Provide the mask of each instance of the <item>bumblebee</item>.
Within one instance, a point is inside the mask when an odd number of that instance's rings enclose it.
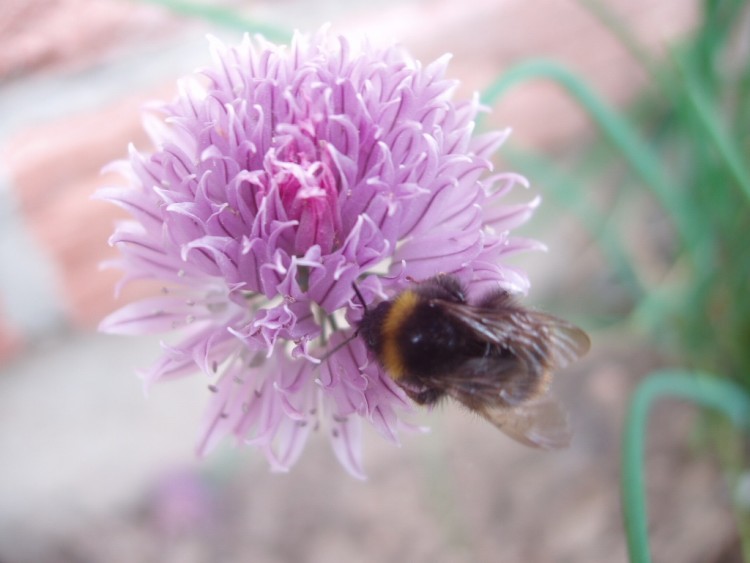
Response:
[[[565,410],[547,393],[553,372],[585,354],[590,346],[590,339],[583,330],[561,319],[520,306],[507,291],[491,292],[474,303],[468,303],[465,289],[455,277],[442,274],[415,284],[392,299],[379,303],[374,309],[368,309],[355,285],[355,291],[366,310],[358,326],[358,333],[390,377],[418,404],[432,406],[448,396],[483,417],[509,436],[526,445],[544,449],[560,448],[569,445],[570,433]]]

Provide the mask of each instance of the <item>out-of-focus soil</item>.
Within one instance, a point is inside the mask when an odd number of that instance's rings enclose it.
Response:
[[[0,559],[9,562],[253,561],[258,562],[338,561],[537,562],[618,562],[627,560],[619,496],[619,448],[625,401],[637,375],[647,370],[654,358],[626,338],[595,337],[593,353],[585,362],[559,375],[554,390],[569,409],[575,433],[571,448],[557,452],[538,452],[519,446],[477,418],[448,404],[418,418],[432,429],[428,435],[404,435],[402,448],[393,447],[371,432],[365,435],[367,481],[361,483],[345,474],[335,461],[324,436],[313,436],[299,464],[287,475],[271,474],[256,451],[226,447],[200,463],[191,462],[186,452],[199,405],[207,391],[199,385],[158,389],[147,405],[126,379],[129,361],[115,341],[76,339],[48,347],[44,359],[28,362],[9,376],[24,379],[23,385],[3,377],[0,420],[6,429],[15,423],[29,443],[0,442],[6,455],[2,489],[4,504],[0,517]],[[707,562],[735,560],[723,552],[733,547],[735,530],[726,487],[716,463],[689,445],[696,423],[694,410],[678,403],[659,404],[649,426],[647,478],[653,561]],[[63,404],[55,414],[49,407],[55,400],[39,400],[36,413],[28,400],[45,377],[55,377],[48,390]],[[68,378],[43,372],[59,361],[81,372]],[[80,444],[88,440],[88,447],[110,450],[106,457],[88,452]],[[24,475],[23,450],[35,466]],[[69,385],[86,388],[91,394],[77,397]],[[106,357],[123,367],[105,370]],[[111,375],[120,378],[115,384],[103,380]]]

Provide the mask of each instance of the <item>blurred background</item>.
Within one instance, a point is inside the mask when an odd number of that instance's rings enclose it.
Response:
[[[748,9],[743,1],[549,0],[383,0],[376,5],[364,1],[244,0],[199,3],[109,0],[3,0],[0,10],[0,364],[0,562],[250,561],[613,562],[627,560],[619,491],[620,441],[628,400],[640,379],[657,367],[676,366],[714,370],[745,385],[738,373],[750,348],[750,318],[736,296],[747,294],[747,130],[750,126]],[[139,111],[148,100],[171,98],[178,77],[208,63],[207,32],[233,43],[244,27],[282,41],[293,28],[312,32],[327,21],[337,31],[399,41],[424,63],[453,52],[449,75],[461,81],[457,98],[484,91],[494,108],[483,127],[513,127],[513,138],[496,165],[526,174],[545,202],[521,234],[547,242],[550,251],[521,256],[515,264],[528,270],[533,286],[527,302],[574,320],[592,333],[591,355],[559,376],[554,388],[570,411],[576,437],[570,449],[549,454],[523,449],[481,421],[449,405],[420,417],[431,433],[404,437],[401,449],[365,434],[365,483],[352,479],[338,465],[324,437],[314,436],[290,475],[270,474],[260,453],[226,444],[206,460],[196,460],[193,452],[206,394],[199,377],[155,387],[145,399],[135,369],[148,365],[159,352],[157,339],[106,336],[95,333],[102,316],[149,289],[131,286],[117,302],[112,295],[120,272],[98,268],[111,252],[106,242],[119,215],[114,206],[89,199],[95,189],[114,180],[99,173],[103,165],[126,154],[128,142],[146,147]],[[690,405],[667,401],[656,409],[649,425],[646,472],[651,545],[654,561],[741,562],[737,485],[737,438],[719,421],[702,419]],[[539,57],[563,64],[632,126],[647,154],[623,159],[617,135],[603,131],[559,81],[528,77],[494,97],[491,90],[506,72]]]

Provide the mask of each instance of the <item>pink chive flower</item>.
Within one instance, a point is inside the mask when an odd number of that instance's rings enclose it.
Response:
[[[456,83],[445,78],[447,55],[424,67],[398,47],[378,48],[321,31],[311,37],[296,34],[289,48],[247,37],[235,48],[210,39],[213,66],[181,82],[177,99],[161,106],[144,122],[156,148],[149,153],[130,148],[128,160],[113,164],[130,185],[100,189],[97,195],[126,209],[133,219],[118,225],[110,241],[121,253],[116,265],[125,271],[125,281],[142,278],[160,280],[161,294],[123,307],[101,322],[102,331],[125,334],[177,332],[157,362],[141,374],[146,385],[200,372],[211,395],[197,451],[203,455],[227,435],[263,450],[273,470],[286,471],[296,462],[311,432],[319,429],[329,435],[336,457],[352,475],[362,478],[361,423],[369,423],[385,438],[396,443],[411,410],[409,399],[386,375],[358,337],[349,340],[363,311],[351,285],[355,282],[368,305],[392,296],[412,282],[442,272],[457,275],[473,292],[502,287],[514,292],[527,291],[527,277],[502,262],[508,254],[541,246],[508,233],[530,216],[538,200],[521,205],[503,204],[505,194],[526,179],[514,173],[492,173],[491,157],[509,134],[503,131],[474,135],[475,119],[481,109],[477,97],[457,103],[451,99]]]

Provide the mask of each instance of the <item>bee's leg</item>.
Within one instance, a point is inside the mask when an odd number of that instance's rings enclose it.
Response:
[[[491,343],[487,342],[486,344],[485,342],[485,348],[483,353],[483,357],[487,358],[491,355],[495,347]]]
[[[410,394],[407,392],[414,401],[418,404],[425,406],[431,406],[437,403],[441,399],[443,398],[444,394],[443,390],[433,389],[427,389],[415,394]]]
[[[511,306],[516,306],[516,302],[509,292],[501,289],[497,289],[499,290],[491,291],[479,300],[476,304],[476,307],[490,309],[499,309]]]
[[[434,284],[450,296],[449,300],[458,303],[466,303],[466,291],[456,277],[444,274],[440,274],[432,278]]]
[[[458,279],[450,275],[444,274],[440,274],[417,283],[413,278],[409,280],[418,284],[416,291],[422,296],[429,299],[438,299],[460,304],[466,304],[466,291]]]
[[[410,398],[419,405],[429,406],[438,402],[444,395],[444,391],[440,390],[441,389],[430,388],[413,381],[399,381],[398,383]]]

